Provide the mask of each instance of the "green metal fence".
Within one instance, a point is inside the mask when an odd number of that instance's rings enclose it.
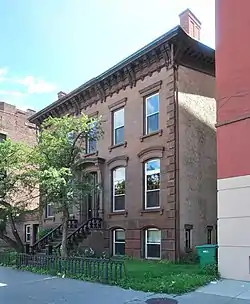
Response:
[[[126,278],[125,265],[124,261],[120,260],[106,259],[92,258],[78,257],[62,258],[57,256],[47,255],[34,255],[11,253],[0,253],[0,265],[9,266],[14,266],[21,269],[34,270],[44,271],[53,275],[65,275],[66,277],[70,277],[82,279],[90,279],[94,281],[105,283],[113,283],[117,282]]]

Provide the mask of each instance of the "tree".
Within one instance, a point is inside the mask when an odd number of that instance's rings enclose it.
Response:
[[[34,157],[33,149],[23,144],[11,142],[10,140],[5,140],[0,143],[0,238],[13,248],[18,252],[24,252],[24,246],[16,227],[16,222],[26,214],[37,207],[36,200],[39,195],[37,185],[37,177],[38,179],[36,168],[33,167],[34,161],[33,157]],[[12,235],[8,232],[11,231]],[[8,224],[10,229],[8,230]]]
[[[89,193],[92,185],[86,181],[85,183],[79,182],[75,169],[78,161],[81,159],[81,154],[85,152],[86,140],[97,140],[102,134],[101,123],[101,119],[89,119],[85,114],[80,117],[65,116],[60,118],[49,118],[45,120],[41,126],[38,143],[35,154],[39,155],[39,162],[40,166],[39,173],[40,189],[43,207],[48,202],[52,204],[54,211],[62,214],[62,238],[61,255],[67,257],[67,240],[69,213],[69,209],[79,204],[80,198],[85,194]]]

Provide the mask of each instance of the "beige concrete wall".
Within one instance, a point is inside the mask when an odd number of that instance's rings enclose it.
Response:
[[[218,180],[218,233],[219,255],[218,254],[219,262],[219,269],[220,273],[223,278],[250,281],[250,239],[249,235],[250,221],[250,206],[249,202],[250,192],[250,175],[237,177],[227,178]]]
[[[217,217],[216,212],[217,207],[216,200],[216,135],[215,130],[216,116],[215,85],[215,78],[205,74],[183,67],[179,67],[178,73],[179,79],[178,83],[179,119],[179,171],[180,177],[179,181],[180,197],[180,246],[182,251],[184,251],[184,237],[185,239],[184,228],[185,224],[193,225],[192,238],[192,243],[193,247],[207,242],[207,226],[213,226],[213,241],[215,241],[216,229],[216,221]]]

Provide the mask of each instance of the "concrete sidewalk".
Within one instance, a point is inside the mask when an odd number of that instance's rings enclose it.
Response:
[[[17,304],[52,304],[75,303],[127,304],[201,304],[246,304],[250,303],[250,283],[246,283],[234,281],[222,281],[199,289],[195,292],[180,296],[174,296],[142,292],[130,290],[125,290],[118,287],[80,281],[49,276],[39,275],[32,273],[19,271],[8,268],[0,267],[0,303]],[[153,299],[162,299],[157,301]]]

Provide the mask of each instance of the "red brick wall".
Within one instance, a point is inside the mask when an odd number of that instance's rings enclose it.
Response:
[[[250,174],[250,142],[249,138],[250,122],[250,104],[249,100],[250,84],[250,45],[248,39],[250,27],[249,20],[250,0],[244,0],[239,1],[232,0],[216,0],[216,72],[217,94],[217,118],[218,126],[217,130],[218,178],[223,178]]]

